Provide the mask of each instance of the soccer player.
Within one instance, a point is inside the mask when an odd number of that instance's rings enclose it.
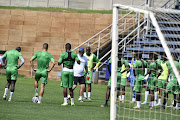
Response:
[[[121,74],[121,79],[120,84],[121,86],[120,91],[122,88],[122,97],[120,94],[119,98],[119,102],[120,102],[124,103],[125,95],[125,89],[127,78],[127,71],[128,71],[130,67],[129,68],[129,64],[125,59],[121,58],[121,65],[119,69],[117,70],[120,70]]]
[[[136,99],[135,98],[135,91],[133,90],[134,88],[135,78],[135,74],[134,65],[137,60],[136,55],[135,51],[134,53],[133,51],[132,56],[131,64],[130,68],[131,66],[130,71],[130,86],[132,87],[132,91],[133,95],[132,93],[132,99],[131,103],[135,103]]]
[[[106,94],[106,100],[104,105],[101,105],[101,107],[108,107],[108,103],[110,95],[111,85],[111,77],[110,77],[108,82]],[[117,72],[118,70],[117,75],[117,96],[121,95],[119,94],[120,92],[119,93],[120,89],[120,85],[121,77],[121,72],[120,74],[121,69],[118,68]],[[112,61],[112,59],[110,59],[108,63],[108,71],[111,76],[111,74],[110,65]],[[122,64],[121,63],[121,61],[120,63],[118,57],[117,60],[118,58],[117,62],[118,61],[118,65]]]
[[[173,71],[173,67],[172,69],[171,65],[169,61],[167,62],[168,70],[168,76],[166,80],[165,84],[167,84],[166,89],[164,93],[164,99],[163,104],[161,108],[164,109],[165,109],[165,106],[168,100],[168,93],[172,93],[174,96],[174,103],[173,108],[174,110],[178,110],[179,108],[179,100],[177,105],[176,103],[177,101],[176,95],[178,94],[179,90],[179,85],[176,77],[175,76],[174,72]],[[180,63],[178,61],[174,61],[174,63],[176,67],[180,74]],[[170,80],[168,84],[167,83],[169,75],[170,75]]]
[[[71,44],[69,43],[68,42],[65,46],[66,52],[63,52],[60,56],[59,61],[58,59],[58,63],[59,67],[62,63],[63,65],[61,78],[62,82],[62,86],[64,89],[64,103],[60,105],[65,106],[67,106],[68,105],[67,100],[67,88],[69,88],[71,99],[71,106],[72,106],[76,105],[74,104],[73,91],[72,86],[73,88],[73,82],[74,78],[73,71],[73,66],[76,60],[78,64],[80,64],[80,60],[78,58],[77,54],[71,51]]]
[[[35,72],[35,79],[34,83],[35,91],[35,95],[37,98],[38,94],[38,83],[40,79],[41,83],[41,88],[39,97],[38,102],[39,103],[41,103],[42,98],[44,93],[45,85],[47,84],[48,74],[53,68],[55,65],[54,59],[50,53],[46,51],[48,51],[48,45],[49,44],[45,43],[43,45],[42,51],[37,52],[35,53],[30,61],[31,64],[33,69]],[[33,60],[37,59],[37,69],[34,69],[33,61],[35,61]],[[51,67],[49,69],[49,61],[53,62],[52,63]]]
[[[143,60],[142,59],[142,55],[141,53],[136,55],[137,56],[137,60],[134,65],[134,69],[136,70],[135,73],[136,78],[135,79],[135,85],[134,89],[136,93],[136,96],[137,106],[133,107],[136,108],[141,108],[141,93],[144,82],[145,74],[145,68],[147,68],[147,62]]]
[[[154,107],[154,92],[156,84],[157,78],[158,63],[155,61],[156,57],[152,54],[154,53],[150,53],[149,57],[150,59],[150,65],[147,67],[149,68],[147,74],[145,76],[149,74],[149,77],[147,90],[150,90],[151,97],[151,101],[149,107],[149,109],[153,109]],[[147,100],[148,96],[145,96],[145,101],[147,104]]]
[[[89,47],[86,48],[86,53],[83,55],[87,57],[88,63],[88,73],[90,77],[88,81],[86,78],[88,78],[86,76],[86,72],[85,75],[85,82],[86,82],[85,86],[84,95],[84,99],[87,99],[86,90],[86,84],[88,84],[88,100],[91,100],[91,88],[92,78],[93,74],[92,76],[92,71],[95,71],[96,69],[100,64],[100,62],[96,55],[95,56],[92,52],[91,54],[91,48]],[[95,67],[93,69],[93,62],[96,62],[97,63]]]
[[[8,101],[12,101],[12,97],[15,89],[15,85],[17,78],[18,73],[18,69],[24,64],[24,60],[21,53],[20,54],[21,50],[21,47],[16,47],[16,49],[10,50],[6,52],[5,53],[1,58],[0,61],[1,59],[2,67],[3,65],[6,70],[7,82],[7,83],[5,87],[5,91],[3,97],[4,100],[6,100],[8,90],[9,90],[10,85],[11,85],[10,96]],[[7,65],[5,66],[3,62],[4,57],[5,58],[7,59]],[[18,67],[18,59],[22,60],[21,61],[20,65]]]
[[[156,104],[156,103],[158,92],[155,92],[155,106],[161,105],[161,103],[162,91],[166,89],[165,83],[168,78],[168,71],[167,62],[165,57],[163,57],[163,59],[160,64],[161,66],[161,70],[158,76],[159,76],[158,79],[158,85],[159,95],[158,104]],[[160,62],[159,60],[158,64]]]
[[[83,102],[82,96],[84,91],[85,85],[84,68],[87,74],[87,77],[89,77],[88,73],[88,69],[87,64],[88,66],[87,59],[84,55],[83,57],[84,52],[84,48],[80,48],[79,51],[78,57],[80,61],[80,63],[79,65],[76,61],[73,67],[74,71],[74,77],[73,90],[74,92],[74,90],[77,86],[78,81],[81,87],[80,91],[80,95],[78,101]]]

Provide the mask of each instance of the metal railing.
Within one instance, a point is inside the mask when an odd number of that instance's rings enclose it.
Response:
[[[78,48],[86,46],[90,46],[91,47],[95,46],[94,48],[96,48],[93,50],[97,50],[97,56],[99,59],[99,50],[102,44],[103,46],[103,43],[107,43],[106,42],[111,40],[111,35],[112,31],[111,30],[112,24],[102,30],[98,33],[93,36],[78,46],[71,51],[77,52],[75,51],[79,49]],[[119,25],[119,28],[123,29],[121,30],[123,31],[127,29],[128,28],[128,24],[135,24],[133,23],[137,22],[137,16],[138,18],[137,14],[138,15],[136,12],[135,16],[131,10],[130,12],[125,15],[119,19],[119,22],[125,21]],[[134,22],[129,22],[132,21]],[[94,45],[98,45],[96,46]]]
[[[167,8],[165,9],[170,8],[174,7],[172,8],[174,8],[177,3],[176,4],[176,0],[169,0],[160,8]]]
[[[141,27],[146,24],[147,21],[143,21],[140,25],[137,26],[139,27],[137,27],[126,36],[118,43],[118,47],[120,44],[123,44],[122,47],[119,48],[119,50],[123,50],[121,49],[125,48],[125,46],[131,42],[133,40],[137,38],[138,38],[139,35],[138,34],[142,33],[144,31],[144,27],[140,30]],[[101,59],[100,57],[100,61],[109,55],[110,55],[112,50],[111,50],[105,54]],[[108,61],[105,61],[102,63],[101,64],[99,67],[100,68]],[[126,42],[126,40],[132,35],[134,36],[131,38]],[[139,30],[139,33],[136,31]],[[137,33],[134,35],[132,34]],[[110,59],[110,58],[111,57],[107,58]]]

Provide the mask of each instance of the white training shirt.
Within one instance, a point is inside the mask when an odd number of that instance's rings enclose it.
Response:
[[[80,57],[78,53],[78,57],[80,61],[80,64],[76,63],[78,62],[76,60],[73,67],[74,71],[74,76],[76,77],[80,77],[84,76],[84,72],[85,66],[87,66],[88,65],[87,60],[87,58],[85,56],[81,57]]]

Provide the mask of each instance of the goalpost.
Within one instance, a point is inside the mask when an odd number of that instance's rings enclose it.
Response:
[[[178,111],[156,109],[152,110],[147,110],[145,107],[141,109],[134,109],[130,104],[132,91],[127,88],[130,91],[126,92],[126,93],[129,98],[125,99],[125,103],[119,103],[117,96],[117,87],[116,89],[117,81],[118,55],[120,51],[121,45],[124,49],[120,52],[126,53],[131,52],[141,53],[145,55],[150,55],[148,54],[153,53],[159,54],[159,56],[167,57],[167,61],[169,61],[176,78],[180,86],[180,78],[179,71],[174,64],[174,60],[180,59],[180,48],[179,50],[180,36],[179,37],[180,30],[177,28],[180,27],[180,11],[171,9],[155,8],[141,8],[130,6],[123,5],[119,4],[113,4],[113,14],[112,37],[112,67],[111,78],[112,76],[111,87],[111,95],[110,118],[111,120],[122,119],[126,120],[126,119],[170,119],[180,119],[180,112]],[[139,20],[137,28],[140,29],[133,34],[138,34],[136,37],[128,36],[120,38],[118,33],[119,29],[119,20],[118,22],[119,9],[129,11],[133,11],[140,15],[145,16],[149,16],[141,21]],[[128,60],[128,55],[126,55],[125,59]],[[134,31],[129,31],[129,35]],[[151,24],[148,27],[148,21]],[[145,116],[149,114],[153,116]],[[143,21],[146,21],[145,25]],[[171,101],[174,99],[169,97],[169,99],[173,99]],[[137,112],[138,114],[137,118],[136,117]],[[164,95],[161,99],[163,100]],[[143,24],[143,26],[139,26]],[[125,40],[123,39],[128,38]],[[143,98],[143,93],[142,96]]]

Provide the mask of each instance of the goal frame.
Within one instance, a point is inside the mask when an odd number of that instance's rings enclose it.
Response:
[[[174,63],[173,56],[172,58],[171,53],[167,44],[164,36],[163,33],[162,33],[157,21],[153,12],[149,9],[144,8],[142,9],[131,6],[124,5],[118,4],[114,4],[113,7],[113,13],[112,36],[112,67],[111,78],[112,76],[111,83],[111,98],[110,115],[110,120],[116,120],[116,114],[117,110],[116,107],[117,95],[116,97],[117,91],[116,85],[117,83],[117,59],[116,59],[118,56],[118,19],[119,9],[123,9],[137,12],[142,13],[150,18],[155,29],[159,37],[159,39],[163,47],[167,57],[172,67],[173,71],[174,72],[179,84],[180,84],[180,76],[178,71]],[[180,12],[175,10],[169,9],[164,9],[166,10],[162,12],[169,13],[180,13]],[[160,11],[163,9],[156,9]]]

